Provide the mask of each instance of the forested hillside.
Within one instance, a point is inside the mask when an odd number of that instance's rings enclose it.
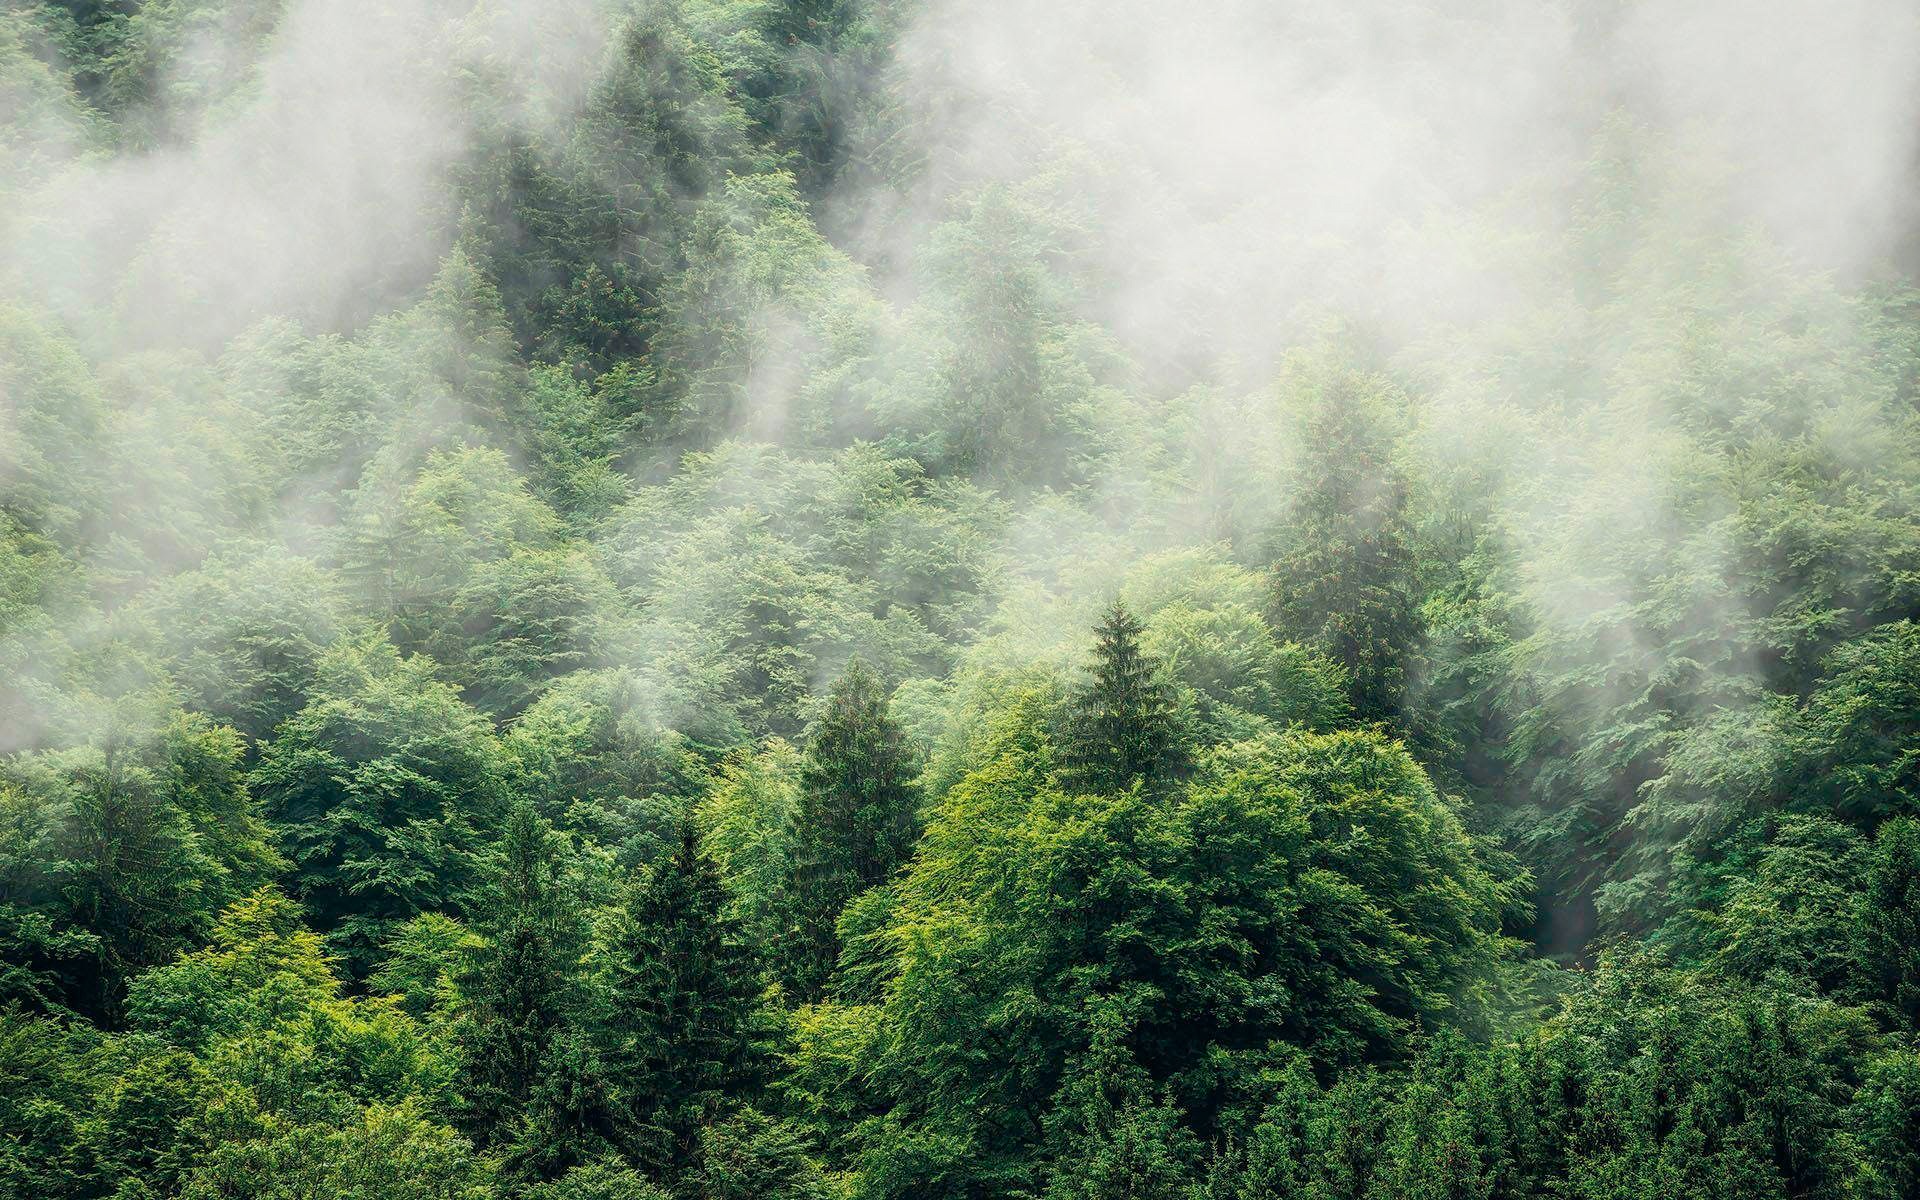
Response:
[[[1588,1200],[1920,1197],[1920,292],[1920,12],[1894,0],[1454,2],[1014,0],[9,0],[0,12],[0,1197],[49,1200]]]

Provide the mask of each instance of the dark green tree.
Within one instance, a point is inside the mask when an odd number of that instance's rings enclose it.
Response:
[[[599,953],[598,1004],[594,1033],[622,1149],[658,1178],[682,1182],[700,1161],[702,1132],[755,1090],[766,1064],[757,1022],[762,983],[755,956],[724,912],[728,899],[718,868],[699,848],[695,829],[688,823],[675,850],[642,878],[634,879],[611,918]]]
[[[1046,1200],[1109,1200],[1112,1196],[1137,1200],[1184,1200],[1191,1195],[1192,1163],[1199,1153],[1196,1140],[1183,1124],[1181,1114],[1126,1053],[1122,1023],[1106,1019],[1094,1033],[1094,1044],[1074,1068],[1048,1121],[1053,1141],[1053,1169]]]
[[[555,1086],[571,1067],[566,1044],[582,1006],[583,960],[588,944],[587,920],[567,874],[567,846],[528,804],[519,803],[508,818],[499,865],[487,894],[480,932],[483,937],[458,981],[467,1007],[457,1028],[464,1117],[481,1145],[499,1147],[523,1175],[551,1175],[568,1165],[567,1113],[554,1111]]]
[[[0,996],[49,1008],[72,1007],[96,1018],[117,1020],[126,985],[140,971],[163,964],[207,936],[221,908],[270,878],[282,866],[240,772],[241,742],[233,730],[182,714],[160,731],[135,735],[111,732],[94,745],[13,760],[0,769],[0,898],[7,902],[0,928]]]
[[[1855,929],[1857,954],[1865,971],[1867,987],[1874,998],[1887,1003],[1911,1028],[1920,1026],[1920,821],[1903,816],[1883,825],[1876,839],[1865,892],[1860,898]]]
[[[1096,627],[1090,677],[1071,700],[1064,756],[1069,780],[1080,790],[1101,792],[1125,790],[1136,782],[1161,783],[1185,764],[1175,719],[1171,693],[1158,676],[1159,664],[1141,647],[1142,624],[1118,600],[1109,607]]]
[[[801,796],[794,831],[791,880],[786,898],[788,941],[784,956],[787,980],[800,997],[816,997],[824,991],[839,953],[835,924],[850,899],[885,882],[909,857],[918,829],[918,803],[903,733],[890,715],[888,698],[878,677],[856,658],[832,689],[800,769]]]

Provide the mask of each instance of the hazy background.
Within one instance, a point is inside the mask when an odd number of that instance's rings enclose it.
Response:
[[[754,352],[730,430],[803,445],[812,404],[863,405],[852,432],[880,438],[977,397],[951,381],[971,350],[942,302],[963,283],[996,284],[1003,263],[1036,264],[1046,279],[1008,304],[1054,321],[1042,364],[1069,420],[1008,435],[1041,462],[1087,457],[1083,475],[1012,490],[1003,557],[1051,587],[1082,566],[1075,613],[1090,607],[1132,553],[1236,534],[1284,511],[1296,435],[1272,404],[1272,382],[1290,354],[1335,340],[1409,384],[1409,453],[1426,457],[1432,483],[1515,552],[1539,613],[1577,624],[1621,601],[1576,554],[1584,530],[1652,529],[1700,510],[1679,421],[1693,401],[1686,386],[1657,386],[1699,316],[1702,279],[1723,314],[1775,301],[1838,348],[1849,346],[1847,289],[1896,278],[1913,243],[1920,118],[1920,10],[1897,0],[1666,5],[1593,2],[1220,3],[1176,8],[1137,0],[1026,4],[939,0],[888,10],[904,28],[898,54],[848,86],[872,89],[839,176],[808,199],[828,239],[800,283],[722,293],[680,313],[745,325]],[[91,135],[86,117],[52,102],[29,105],[0,189],[0,277],[17,300],[65,319],[91,359],[177,348],[210,358],[261,318],[285,314],[309,334],[351,334],[420,296],[467,220],[450,180],[486,137],[563,144],[610,60],[610,33],[658,4],[430,0],[248,1],[155,31],[155,96],[118,147]],[[364,480],[358,460],[310,473],[300,519]],[[423,423],[418,448],[456,407],[375,382]],[[622,462],[659,479],[687,443],[669,439]],[[191,511],[204,477],[149,485]],[[1834,436],[1870,458],[1872,434],[1836,421]],[[750,499],[721,484],[703,495],[715,512]],[[1204,484],[1169,483],[1180,461],[1205,463]],[[168,420],[189,419],[199,394],[184,386]],[[946,360],[912,346],[951,333]],[[692,1],[677,9],[698,30],[708,11]],[[705,343],[689,338],[688,369],[700,373]],[[404,358],[407,333],[380,335]]]

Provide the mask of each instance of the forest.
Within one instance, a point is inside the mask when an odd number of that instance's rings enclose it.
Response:
[[[0,7],[0,1200],[1907,1200],[1920,1196],[1920,171],[1920,10],[1901,0],[1215,0],[7,0]]]

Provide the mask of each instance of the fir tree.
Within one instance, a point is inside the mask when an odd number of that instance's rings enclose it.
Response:
[[[856,659],[832,690],[800,771],[801,797],[795,831],[792,876],[787,898],[789,941],[786,966],[788,981],[801,996],[816,997],[823,991],[839,952],[835,924],[848,901],[885,881],[907,860],[918,832],[917,798],[902,731],[889,714],[887,698],[877,677]]]
[[[1158,1091],[1124,1047],[1125,1031],[1117,1013],[1108,1010],[1097,1015],[1093,1043],[1062,1088],[1057,1107],[1047,1120],[1056,1143],[1054,1174],[1046,1194],[1047,1200],[1105,1200],[1119,1196],[1135,1200],[1185,1200],[1193,1194],[1191,1163],[1198,1155],[1198,1145],[1170,1099]]]
[[[1274,595],[1271,617],[1281,634],[1319,649],[1347,670],[1353,711],[1364,720],[1390,720],[1402,712],[1408,665],[1422,633],[1406,478],[1392,460],[1388,413],[1405,401],[1379,380],[1351,372],[1340,372],[1315,384],[1298,432],[1305,455],[1290,511],[1272,546]]]
[[[581,1003],[581,968],[586,942],[586,919],[581,906],[566,888],[564,843],[528,804],[520,803],[511,811],[483,925],[483,941],[463,974],[460,986],[470,1005],[458,1031],[468,1126],[481,1145],[507,1148],[509,1157],[530,1174],[547,1174],[559,1149],[555,1126],[568,1123],[543,1110],[558,1092],[559,1076],[579,1074],[561,1065],[577,1057],[569,1035]]]
[[[1857,949],[1873,997],[1889,1004],[1911,1028],[1920,1027],[1920,822],[1901,817],[1884,825],[1876,838],[1873,862],[1858,910]]]
[[[1168,688],[1157,678],[1159,663],[1141,647],[1142,624],[1117,600],[1096,625],[1091,676],[1074,698],[1070,717],[1065,758],[1068,776],[1077,788],[1093,792],[1125,790],[1137,781],[1159,782],[1184,765]]]
[[[597,1043],[624,1149],[658,1178],[683,1181],[698,1164],[702,1133],[755,1087],[764,1063],[755,1022],[761,991],[756,961],[724,909],[728,898],[717,865],[699,849],[694,828],[687,824],[676,849],[642,880],[633,881],[615,915],[603,951]]]

